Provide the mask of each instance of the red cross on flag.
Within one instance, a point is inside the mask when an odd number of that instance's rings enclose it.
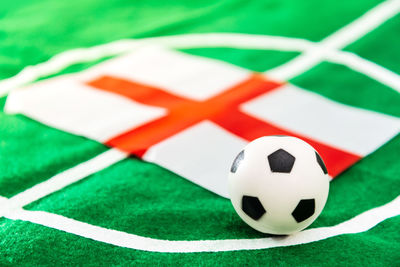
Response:
[[[383,114],[343,105],[290,84],[274,81],[265,76],[219,61],[190,55],[157,47],[148,47],[104,62],[77,74],[64,75],[41,81],[15,91],[7,97],[6,112],[24,114],[45,124],[75,134],[87,137],[135,155],[143,159],[160,165],[222,196],[227,196],[226,177],[233,159],[246,143],[256,138],[267,135],[290,135],[298,137],[311,144],[322,156],[332,177],[336,176],[341,172],[382,145],[399,132],[399,119]]]

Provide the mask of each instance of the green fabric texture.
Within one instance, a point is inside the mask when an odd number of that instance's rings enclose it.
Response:
[[[114,246],[69,234],[52,229],[48,229],[38,225],[19,221],[2,220],[0,236],[2,240],[2,247],[6,247],[2,254],[3,263],[11,265],[59,265],[63,263],[67,265],[102,265],[106,266],[115,265],[135,265],[148,266],[152,265],[193,266],[202,266],[221,265],[234,266],[238,265],[273,266],[358,266],[366,265],[371,266],[396,266],[400,260],[397,250],[399,240],[392,237],[398,232],[398,226],[400,222],[400,216],[385,221],[369,231],[362,234],[344,235],[314,243],[291,247],[275,248],[267,250],[245,251],[210,253],[196,253],[192,254],[143,252]],[[23,253],[20,248],[24,248]]]
[[[37,122],[20,115],[10,115],[0,112],[0,130],[1,136],[0,147],[1,151],[0,156],[1,167],[0,176],[0,196],[10,197],[33,186],[34,185],[45,180],[62,171],[72,167],[97,155],[108,148],[99,143],[80,137],[76,136],[48,127],[43,126]]]
[[[325,62],[323,62],[318,65],[289,81],[297,85],[302,88],[315,92],[342,103],[353,106],[383,113],[394,116],[400,116],[400,109],[398,105],[400,102],[400,94],[386,86],[362,74],[355,72],[344,66]]]
[[[149,163],[144,163],[135,159],[127,159],[91,176],[88,180],[73,185],[27,206],[31,210],[43,210],[62,215],[92,224],[153,238],[175,240],[230,239],[235,238],[262,237],[263,235],[246,226],[235,213],[229,200],[224,199],[183,179],[168,171]],[[395,168],[400,154],[400,144],[397,138],[383,147],[372,155],[364,159],[362,164],[358,164],[346,172],[332,184],[329,199],[323,213],[311,227],[331,226],[354,217],[364,211],[389,202],[397,196],[398,192],[391,187],[400,188],[399,170]],[[387,177],[382,177],[380,170],[386,166],[391,166],[386,169]],[[389,159],[384,156],[389,154],[394,156]],[[193,227],[201,222],[201,227]]]
[[[257,50],[233,49],[231,48],[199,48],[195,49],[181,49],[181,51],[194,55],[207,57],[228,62],[234,64],[243,68],[251,70],[257,72],[262,72],[273,68],[283,64],[298,55],[300,54],[296,52],[270,51],[266,50],[261,51]]]
[[[12,77],[25,67],[43,62],[61,52],[80,47],[89,47],[125,38],[137,38],[192,33],[229,32],[283,36],[319,41],[357,18],[381,2],[376,0],[358,1],[277,1],[182,1],[112,1],[77,0],[65,1],[36,0],[1,3],[0,12],[0,79]],[[50,212],[90,224],[146,237],[165,240],[207,240],[261,238],[266,236],[247,227],[236,214],[230,202],[161,167],[131,157],[25,206],[25,210]],[[367,232],[337,236],[312,243],[271,249],[192,253],[170,253],[148,252],[115,246],[32,223],[0,217],[0,265],[52,266],[57,265],[93,265],[98,266],[121,265],[195,265],[332,266],[345,265],[398,266],[400,262],[400,216],[385,220]],[[6,114],[3,109],[7,97],[2,97],[0,103],[0,196],[9,198],[57,174],[106,151],[107,147],[94,141],[51,128],[21,115]],[[310,228],[334,226],[366,211],[385,204],[400,195],[400,134],[344,172],[331,183],[330,194],[325,209]],[[287,82],[348,105],[400,117],[400,94],[387,86],[344,66],[327,62],[323,62]],[[394,72],[399,73],[399,35],[400,19],[398,14],[345,48]],[[298,56],[297,52],[224,48],[181,49],[185,53],[221,60],[254,71],[262,72],[278,66]],[[73,65],[54,75],[78,72],[109,58],[104,58],[91,62]]]
[[[141,1],[120,0],[111,2],[103,0],[64,1],[40,0],[24,0],[11,3],[3,3],[0,8],[0,27],[1,31],[0,40],[0,50],[1,68],[0,77],[4,78],[12,76],[28,65],[33,65],[44,61],[56,54],[72,48],[92,46],[124,38],[133,38],[188,33],[219,32],[236,32],[258,34],[265,34],[303,38],[318,41],[361,15],[381,1],[376,0],[356,1],[325,1],[321,3],[315,0],[300,4],[297,0],[283,1],[257,1],[251,2],[243,0],[206,1],[193,1],[179,0],[171,3],[157,0]]]
[[[399,53],[393,53],[387,51],[396,51],[400,46],[400,41],[396,34],[392,34],[395,32],[400,33],[400,15],[397,15],[386,22],[380,27],[378,29],[371,32],[359,40],[351,44],[344,49],[349,51],[354,52],[365,58],[377,63],[399,74],[400,72],[400,64],[398,64],[400,57]]]

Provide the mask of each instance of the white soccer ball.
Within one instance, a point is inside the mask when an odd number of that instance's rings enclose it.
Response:
[[[234,161],[229,174],[229,185],[231,202],[239,216],[250,226],[260,232],[279,235],[291,234],[302,230],[310,225],[319,215],[325,205],[328,196],[330,179],[325,166],[320,156],[310,145],[298,138],[286,136],[265,136],[257,139],[248,144],[237,156]]]

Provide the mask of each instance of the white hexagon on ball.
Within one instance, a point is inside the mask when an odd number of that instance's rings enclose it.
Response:
[[[300,139],[288,136],[265,136],[257,139],[248,144],[236,157],[232,165],[229,175],[229,186],[231,202],[239,216],[250,226],[260,232],[279,235],[291,234],[300,231],[308,226],[318,217],[325,205],[328,196],[330,179],[325,166],[320,156],[313,147]]]

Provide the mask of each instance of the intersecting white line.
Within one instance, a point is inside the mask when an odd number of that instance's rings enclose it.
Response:
[[[382,206],[364,212],[349,220],[334,226],[328,227],[313,228],[285,237],[274,237],[251,239],[200,240],[192,241],[177,241],[163,240],[140,236],[120,231],[105,228],[74,220],[63,216],[41,211],[29,211],[20,209],[5,215],[8,219],[26,221],[41,225],[94,240],[122,247],[146,251],[169,253],[217,252],[224,251],[247,250],[253,250],[298,245],[322,240],[339,235],[360,233],[369,230],[381,222],[389,218],[400,215],[400,195],[397,198]]]
[[[38,211],[31,211],[21,210],[23,206],[61,189],[70,184],[82,179],[127,157],[126,153],[111,149],[86,162],[76,166],[9,199],[0,198],[1,204],[8,203],[0,208],[0,216],[29,221],[112,244],[140,249],[134,243],[138,241],[142,242],[147,250],[165,252],[185,252],[218,251],[249,249],[257,249],[306,243],[320,240],[342,234],[366,231],[387,218],[399,215],[399,197],[386,205],[363,213],[348,221],[333,227],[310,229],[289,237],[283,240],[264,239],[220,240],[192,241],[173,241],[152,239],[103,228],[76,221],[59,215]],[[86,49],[75,49],[59,54],[48,61],[34,66],[28,67],[15,76],[0,82],[0,95],[6,93],[10,90],[35,80],[39,78],[59,71],[72,64],[99,59],[106,56],[119,54],[129,51],[138,46],[154,42],[166,45],[173,43],[175,48],[230,46],[243,48],[264,49],[273,49],[291,51],[300,51],[304,53],[280,67],[270,71],[266,74],[277,78],[282,77],[286,78],[295,76],[307,70],[325,58],[329,58],[337,54],[342,53],[341,59],[337,57],[336,62],[365,71],[360,65],[360,61],[355,63],[350,59],[358,56],[335,50],[352,42],[373,29],[397,13],[400,8],[400,0],[390,0],[377,6],[352,23],[326,38],[319,45],[305,40],[281,37],[259,36],[247,35],[254,39],[244,39],[244,34],[205,34],[149,38],[138,41],[134,40],[124,40]],[[395,74],[378,67],[378,72],[373,74],[388,83],[396,83]],[[377,65],[372,62],[367,69],[367,73],[375,70]],[[171,242],[178,242],[176,248],[170,248]],[[340,60],[352,61],[350,65]],[[228,40],[222,38],[224,35]],[[215,249],[216,244],[219,248]]]
[[[83,49],[74,49],[58,54],[46,62],[24,68],[22,71],[13,77],[0,81],[0,96],[7,94],[9,91],[46,76],[54,74],[71,65],[85,62],[89,62],[109,56],[119,55],[131,51],[145,45],[160,45],[176,49],[208,47],[226,47],[242,49],[276,50],[281,51],[291,51],[307,53],[320,60],[324,59],[341,64],[367,75],[374,73],[371,77],[399,91],[399,75],[391,71],[349,52],[325,49],[326,51],[317,54],[315,51],[322,49],[319,44],[306,40],[286,37],[282,37],[236,33],[209,33],[205,34],[186,34],[174,36],[156,37],[133,40],[120,40],[106,44]],[[301,69],[306,70],[314,66],[317,62],[308,59],[308,62],[304,62],[301,55],[291,61],[267,72],[267,76],[280,80],[284,80],[292,78]],[[370,62],[367,72],[365,68],[354,68],[355,61]],[[385,75],[381,75],[381,69],[385,69]]]
[[[338,50],[350,44],[374,29],[387,20],[397,14],[400,10],[400,0],[390,0],[380,4],[366,13],[358,19],[338,30],[321,41],[315,49],[311,49],[302,54],[290,61],[266,72],[267,75],[274,78],[285,81],[299,75],[319,63],[325,59],[330,60],[336,57],[327,57],[326,55],[335,51],[337,56],[341,51]],[[346,62],[341,61],[339,57],[335,61],[347,66],[347,62],[352,62],[355,56],[347,58]],[[400,86],[398,83],[395,89],[400,91]],[[359,67],[356,71],[361,71]],[[383,77],[379,80],[385,80]],[[379,74],[375,74],[373,78]],[[393,73],[394,75],[399,76]]]
[[[172,36],[153,37],[149,38],[120,40],[88,48],[73,49],[56,55],[47,61],[36,65],[26,67],[19,73],[13,77],[0,81],[0,96],[6,95],[9,91],[41,78],[58,72],[73,64],[94,61],[109,56],[117,55],[131,51],[143,45],[155,44],[175,48],[222,47],[249,49],[292,51],[302,52],[303,53],[287,63],[265,72],[269,77],[285,81],[302,73],[325,59],[334,61],[352,68],[354,59],[359,56],[354,54],[351,56],[347,55],[335,56],[344,52],[337,50],[353,42],[399,12],[400,8],[400,0],[390,0],[380,4],[353,22],[332,34],[319,43],[315,43],[304,39],[286,37],[231,33],[187,34]],[[383,67],[377,68],[377,64],[371,63],[366,74],[375,73],[371,77],[395,89],[400,92],[398,81],[400,77],[395,73],[385,69],[385,74],[381,75]],[[366,68],[355,68],[354,70],[363,72]],[[366,59],[361,59],[366,63]],[[335,53],[333,57],[329,56]]]

